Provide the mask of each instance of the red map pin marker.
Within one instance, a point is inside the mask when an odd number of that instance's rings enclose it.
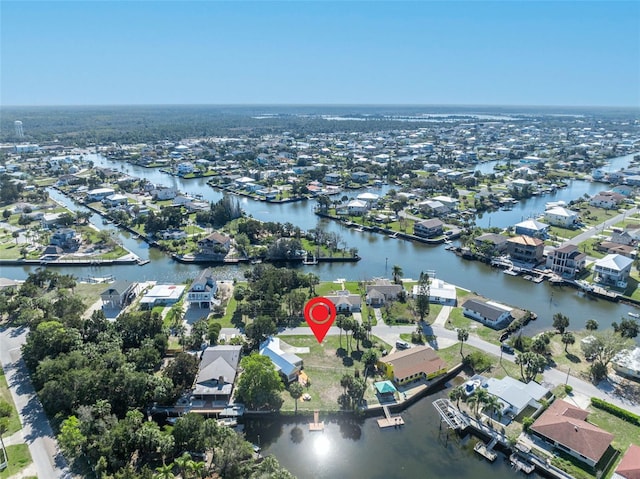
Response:
[[[323,340],[336,317],[337,312],[334,304],[326,298],[322,297],[316,297],[307,302],[304,309],[304,315],[307,322],[319,343]]]

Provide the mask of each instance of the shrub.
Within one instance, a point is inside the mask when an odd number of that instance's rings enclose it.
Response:
[[[523,431],[528,432],[531,426],[534,422],[534,419],[531,417],[529,416],[525,416],[522,421]]]
[[[591,399],[591,403],[593,407],[603,410],[623,420],[635,425],[640,426],[640,416],[633,413],[608,402],[605,401],[598,398],[592,397]]]
[[[490,368],[492,364],[490,357],[483,353],[479,351],[474,351],[468,355],[464,359],[464,364],[469,366],[475,372],[481,372],[486,370]]]
[[[565,384],[564,389],[566,394],[570,395],[572,393],[573,389],[573,387],[571,385]]]

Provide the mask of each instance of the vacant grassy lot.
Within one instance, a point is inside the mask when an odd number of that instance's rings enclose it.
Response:
[[[352,351],[347,355],[345,350],[347,343],[344,333],[341,340],[342,348],[340,350],[340,337],[328,335],[322,343],[318,343],[314,336],[282,336],[281,339],[291,346],[309,348],[310,353],[296,353],[304,361],[304,371],[310,379],[310,386],[304,390],[313,398],[307,402],[298,400],[298,411],[312,411],[318,409],[323,411],[338,410],[337,398],[343,391],[339,381],[344,374],[354,375],[357,369],[363,378],[364,364],[360,361],[361,353],[366,349],[361,346],[361,351]],[[364,398],[369,404],[377,403],[373,388],[373,382],[378,379],[368,377],[368,386],[365,392]],[[282,396],[284,400],[282,410],[294,411],[294,402],[288,392],[284,391]],[[373,337],[374,346],[377,350],[384,349],[391,350],[390,346],[377,338]],[[352,339],[352,347],[357,346]]]

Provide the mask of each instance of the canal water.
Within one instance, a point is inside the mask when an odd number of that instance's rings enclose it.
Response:
[[[462,438],[450,431],[447,437],[445,426],[440,431],[440,417],[432,405],[434,399],[447,396],[443,391],[423,399],[401,413],[406,425],[399,428],[379,429],[375,418],[360,421],[348,420],[325,422],[325,430],[321,432],[309,432],[308,420],[295,422],[291,419],[272,419],[248,420],[245,424],[245,432],[248,440],[262,447],[262,454],[274,454],[283,466],[300,478],[328,479],[339,478],[349,479],[434,478],[513,479],[515,472],[502,453],[492,465],[472,450],[478,438],[468,435]]]
[[[445,250],[443,245],[433,246],[390,238],[384,235],[357,231],[330,220],[320,218],[313,214],[314,200],[282,204],[273,204],[237,197],[246,213],[260,220],[289,222],[306,230],[319,227],[339,234],[349,247],[357,248],[362,260],[356,263],[325,263],[314,266],[299,266],[315,273],[323,280],[346,278],[350,280],[366,280],[378,277],[390,277],[393,265],[400,265],[405,278],[417,278],[421,271],[433,270],[438,278],[502,302],[536,312],[540,320],[531,323],[524,331],[529,334],[550,327],[554,313],[561,312],[569,316],[572,328],[581,328],[588,319],[596,319],[604,328],[634,309],[629,306],[583,297],[575,289],[554,287],[546,283],[536,284],[517,277],[512,277],[482,263],[464,260]],[[94,215],[91,220],[97,227],[110,229],[123,245],[143,259],[149,259],[150,263],[143,266],[92,267],[80,270],[73,268],[59,268],[60,271],[82,277],[89,276],[101,277],[112,275],[118,279],[127,279],[133,281],[159,280],[180,282],[195,276],[202,266],[180,264],[174,261],[170,257],[110,225],[103,225],[101,217]],[[205,179],[182,179],[165,174],[156,169],[149,169],[121,162],[109,160],[99,155],[86,155],[97,166],[113,168],[134,176],[143,177],[154,183],[172,186],[194,195],[200,195],[208,201],[217,201],[223,194],[208,186]],[[544,211],[544,203],[561,199],[567,202],[587,192],[594,192],[606,189],[608,185],[574,180],[567,188],[558,191],[557,195],[531,198],[520,208],[533,211]],[[248,266],[222,266],[216,268],[216,274],[222,279],[241,278]],[[17,279],[25,279],[32,267],[3,267],[1,275]],[[513,224],[506,220],[519,212],[513,211],[499,211],[492,213],[492,225]],[[609,168],[627,167],[633,154],[611,160]],[[53,197],[74,209],[79,208],[61,194],[51,190]],[[386,186],[372,191],[383,194],[390,188]],[[348,192],[354,197],[359,192]]]

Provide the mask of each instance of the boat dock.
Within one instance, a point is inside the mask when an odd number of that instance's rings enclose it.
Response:
[[[385,414],[385,417],[377,420],[379,428],[397,427],[401,426],[405,424],[403,419],[400,415],[392,416],[387,406],[383,406],[383,410]]]
[[[529,474],[533,472],[535,468],[535,466],[527,461],[518,454],[514,453],[510,455],[509,459],[512,466],[516,471],[521,471],[525,473],[525,474]]]
[[[324,422],[320,422],[319,419],[319,411],[315,409],[314,414],[314,421],[311,423],[309,423],[309,431],[323,431],[324,429]]]
[[[476,452],[491,462],[495,461],[497,457],[497,453],[493,451],[493,450],[482,441],[478,441],[474,447],[474,451]]]

